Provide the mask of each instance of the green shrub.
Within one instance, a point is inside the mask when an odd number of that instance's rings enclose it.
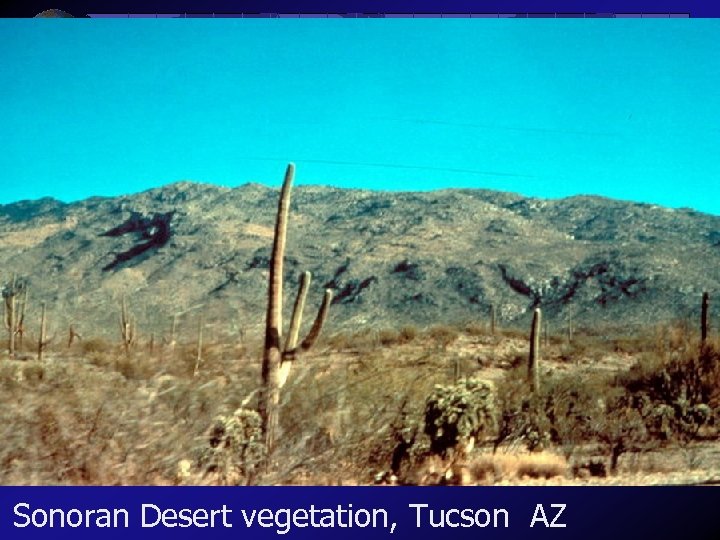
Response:
[[[450,451],[457,449],[459,445],[472,445],[481,436],[490,434],[496,429],[495,412],[495,389],[492,382],[474,378],[462,379],[455,385],[437,385],[426,401],[424,417],[424,432],[430,437],[430,452],[444,456]]]
[[[207,473],[214,474],[221,483],[238,485],[251,483],[265,459],[266,451],[263,441],[260,416],[256,411],[240,408],[231,415],[227,416],[221,415],[216,418],[209,432],[208,439],[208,446],[204,448],[198,461],[201,468]]]

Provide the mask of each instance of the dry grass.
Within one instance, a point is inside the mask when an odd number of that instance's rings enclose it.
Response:
[[[569,476],[570,468],[564,456],[547,452],[495,453],[482,452],[459,460],[444,460],[437,456],[430,456],[419,465],[416,470],[409,473],[408,478],[411,483],[432,484],[484,485],[502,482],[520,482],[530,479],[546,479]]]
[[[569,468],[566,458],[557,454],[542,451],[536,452],[482,454],[472,459],[468,465],[474,476],[480,478],[487,475],[491,470],[495,481],[515,481],[527,479],[562,477],[568,476]]]
[[[259,387],[260,343],[251,336],[245,342],[247,349],[231,343],[205,344],[198,376],[193,375],[197,352],[191,340],[172,349],[158,345],[152,351],[144,342],[126,355],[118,343],[89,338],[68,349],[61,343],[54,343],[42,364],[35,361],[30,348],[25,360],[0,358],[0,438],[0,484],[214,484],[222,480],[199,469],[197,455],[208,442],[208,430],[217,415],[233,413]],[[479,326],[386,329],[385,333],[373,329],[330,336],[298,361],[282,394],[281,434],[269,475],[254,479],[258,483],[367,484],[389,469],[405,427],[422,416],[425,400],[436,384],[453,382],[455,359],[462,364],[462,376],[478,375],[514,384],[499,386],[501,407],[521,410],[528,394],[524,379],[527,337],[520,332],[491,336]],[[620,392],[645,392],[662,399],[661,372],[666,369],[679,388],[693,382],[714,408],[720,405],[720,370],[713,368],[713,352],[703,364],[694,361],[700,344],[687,328],[667,327],[661,332],[654,329],[646,336],[611,339],[578,334],[572,362],[566,361],[566,342],[541,347],[543,358],[543,407],[552,417],[535,426],[553,432],[543,451],[523,452],[521,443],[504,442],[493,455],[487,442],[467,457],[450,462],[431,457],[405,463],[403,480],[412,483],[462,483],[523,482],[535,479],[567,478],[568,462],[608,456],[620,444],[647,443],[642,432],[628,439],[638,420],[619,409],[610,415],[607,408]],[[604,372],[591,370],[621,348],[628,365]],[[702,367],[702,378],[683,378],[688,366]],[[717,437],[717,429],[697,432],[702,438]],[[672,440],[651,448],[659,456]],[[689,438],[680,449],[693,448]]]

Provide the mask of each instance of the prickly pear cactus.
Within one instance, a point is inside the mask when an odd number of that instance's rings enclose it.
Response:
[[[475,378],[462,379],[455,385],[437,385],[426,401],[424,420],[425,424],[424,430],[430,439],[430,449],[432,453],[445,456],[451,451],[469,451],[480,436],[493,432],[496,427],[495,389],[492,382]]]
[[[198,461],[201,468],[210,475],[215,476],[220,483],[237,485],[251,483],[263,462],[266,455],[266,450],[263,440],[261,416],[255,411],[239,407],[233,414],[227,416],[223,415],[217,416],[208,434],[208,446],[204,448]]]

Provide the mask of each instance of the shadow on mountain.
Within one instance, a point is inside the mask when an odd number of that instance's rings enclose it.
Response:
[[[150,217],[137,212],[132,212],[131,216],[123,223],[100,235],[110,237],[118,237],[128,234],[136,234],[140,242],[124,252],[115,254],[115,259],[103,267],[103,271],[113,270],[125,263],[134,259],[150,250],[157,249],[167,244],[171,236],[171,221],[175,212],[156,214]]]

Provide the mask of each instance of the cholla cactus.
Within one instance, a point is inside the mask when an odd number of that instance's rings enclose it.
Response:
[[[220,483],[237,485],[251,483],[255,475],[264,461],[266,454],[266,448],[263,442],[262,419],[256,411],[240,408],[228,416],[221,415],[216,418],[208,433],[208,446],[204,448],[197,463],[208,474],[215,476]]]
[[[430,449],[432,453],[445,456],[450,451],[470,451],[479,437],[495,430],[496,424],[495,389],[492,382],[475,378],[461,379],[456,385],[437,385],[426,401],[424,430],[430,439]]]

